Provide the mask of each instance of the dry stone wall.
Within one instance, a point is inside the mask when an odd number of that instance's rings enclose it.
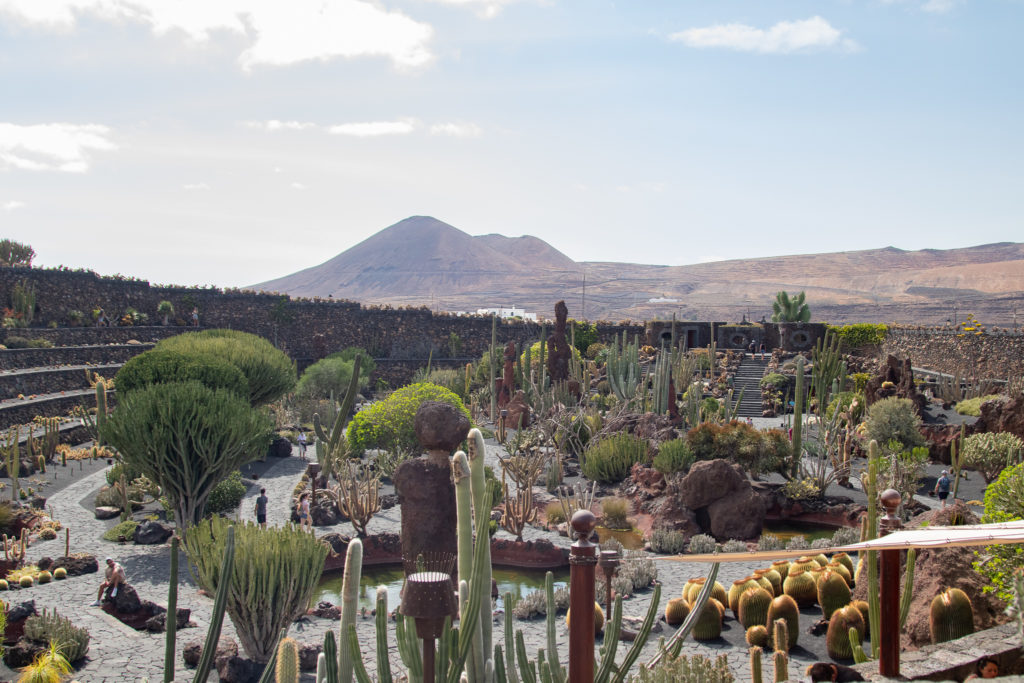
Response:
[[[913,366],[968,378],[987,379],[1012,379],[1024,376],[1024,335],[1000,334],[977,335],[969,333],[960,334],[946,330],[908,329],[890,328],[887,338],[881,346],[880,355],[883,359],[888,355],[910,358]]]

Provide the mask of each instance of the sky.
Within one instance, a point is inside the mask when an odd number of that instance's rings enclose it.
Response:
[[[0,235],[33,245],[37,265],[83,267],[165,283],[243,287],[319,264],[409,215],[431,215],[471,234],[535,235],[578,261],[618,261],[675,265],[736,258],[877,248],[952,248],[1024,238],[1024,0],[287,0],[0,0]]]

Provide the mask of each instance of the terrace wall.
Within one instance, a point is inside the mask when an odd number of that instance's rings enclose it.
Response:
[[[881,354],[910,358],[914,366],[960,376],[981,379],[1012,379],[1024,376],[1024,334],[986,334],[958,333],[952,330],[904,328],[890,328],[886,339],[881,346]]]

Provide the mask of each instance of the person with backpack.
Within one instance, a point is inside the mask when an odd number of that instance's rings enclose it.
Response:
[[[944,508],[950,492],[951,482],[949,478],[947,470],[942,470],[940,478],[936,482],[934,491],[937,495],[941,502],[941,507]]]

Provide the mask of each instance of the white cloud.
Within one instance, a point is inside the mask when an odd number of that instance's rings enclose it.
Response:
[[[283,130],[302,130],[310,128],[315,128],[316,124],[308,122],[290,121],[282,121],[273,119],[265,121],[246,121],[243,125],[250,128],[271,132]]]
[[[0,123],[0,169],[9,168],[41,171],[86,172],[89,167],[89,150],[106,151],[116,149],[116,145],[107,138],[111,130],[103,125],[58,123],[29,125],[25,126],[8,123]]]
[[[179,31],[196,44],[209,41],[214,33],[227,32],[250,37],[250,45],[238,58],[245,70],[260,65],[288,65],[302,62],[368,56],[384,56],[401,68],[419,67],[433,60],[428,44],[434,32],[429,24],[417,22],[400,12],[389,11],[368,0],[218,0],[205,2],[173,0],[0,0],[0,19],[8,16],[21,23],[59,31],[73,30],[81,16],[112,22],[135,22],[148,25],[156,35]]]
[[[852,50],[858,46],[853,41],[842,38],[842,31],[833,27],[823,18],[817,16],[804,20],[779,22],[766,30],[743,24],[720,24],[707,27],[687,29],[670,35],[668,39],[697,48],[722,48],[750,52],[781,54],[817,49],[834,48]]]
[[[184,184],[181,188],[187,191],[207,191],[211,189],[207,183],[190,183],[188,184]]]
[[[445,123],[441,124],[436,124],[431,126],[430,131],[431,135],[440,135],[456,137],[478,137],[482,134],[482,130],[476,124],[468,123]]]
[[[886,4],[912,4],[917,5],[922,11],[939,14],[949,12],[965,0],[924,0],[922,3],[917,0],[882,0]]]
[[[335,125],[328,128],[328,132],[337,135],[345,135],[357,137],[371,137],[387,135],[403,135],[411,133],[417,128],[418,124],[413,120],[405,119],[406,120],[351,123]]]
[[[13,200],[3,203],[2,208],[6,211],[13,211],[26,206],[24,202]]]
[[[307,186],[300,182],[292,182],[290,185],[291,188],[297,190],[303,190],[307,189]]]
[[[472,9],[476,14],[482,18],[489,19],[497,16],[500,12],[504,5],[510,4],[517,0],[429,0],[436,3]]]

